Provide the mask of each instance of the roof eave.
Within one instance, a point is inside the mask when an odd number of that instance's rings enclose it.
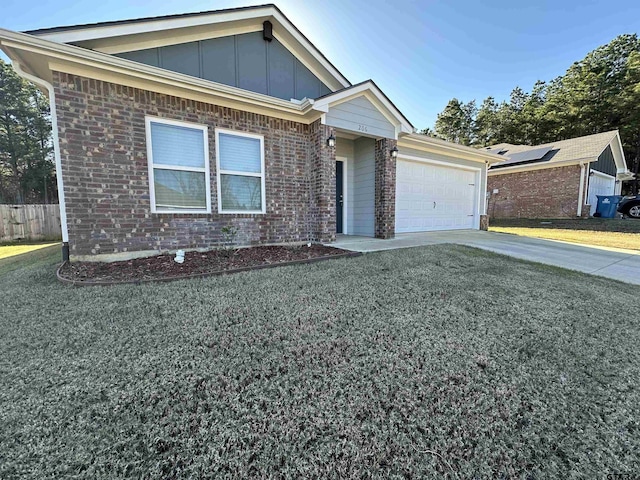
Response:
[[[267,4],[249,7],[244,7],[187,14],[175,15],[90,24],[28,31],[25,34],[60,43],[78,43],[116,36],[132,35],[181,28],[206,25],[212,23],[218,23],[238,21],[256,18],[272,18],[280,24],[303,48],[309,52],[342,87],[348,87],[352,84],[297,27],[274,4]]]
[[[389,114],[393,118],[399,133],[405,134],[412,133],[415,129],[411,123],[387,96],[375,83],[373,80],[366,80],[357,84],[345,88],[341,90],[324,95],[313,100],[313,109],[323,113],[327,113],[331,105],[346,101],[352,97],[369,92]]]
[[[211,96],[209,103],[225,105],[224,101],[244,104],[250,112],[252,107],[258,108],[260,112],[279,118],[286,118],[308,124],[321,116],[312,109],[312,101],[306,99],[301,102],[293,102],[186,75],[73,46],[49,41],[21,33],[0,29],[0,44],[12,59],[21,63],[33,74],[41,76],[42,72],[34,71],[22,58],[30,54],[46,59],[47,69],[82,75],[82,71],[100,71],[106,74],[118,75],[148,83],[151,90],[151,85],[161,85],[179,88],[184,92],[192,91],[201,95]]]
[[[450,155],[453,153],[463,154],[476,161],[481,161],[490,165],[491,164],[504,161],[506,157],[493,154],[487,153],[477,149],[449,142],[424,135],[415,133],[401,137],[401,141],[406,144],[412,142],[416,145],[425,147],[442,152],[446,152]]]

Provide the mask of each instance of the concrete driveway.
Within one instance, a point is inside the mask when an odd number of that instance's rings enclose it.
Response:
[[[552,265],[640,285],[640,251],[594,247],[492,232],[469,230],[459,230],[455,231],[399,234],[393,239],[383,240],[364,237],[339,235],[333,246],[354,251],[369,252],[446,243],[466,245],[526,260]]]

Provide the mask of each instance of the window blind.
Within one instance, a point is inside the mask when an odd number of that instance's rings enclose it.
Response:
[[[221,133],[218,137],[219,144],[218,147],[220,158],[220,169],[229,171],[253,173],[261,173],[261,143],[259,139]]]
[[[204,141],[204,132],[199,129],[190,128],[159,123],[151,122],[151,136],[153,159],[154,165],[168,165],[182,167],[205,168]]]

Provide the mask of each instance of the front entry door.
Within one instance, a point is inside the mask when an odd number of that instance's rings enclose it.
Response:
[[[343,206],[344,202],[343,181],[343,162],[339,161],[336,161],[336,231],[338,234],[343,233]]]

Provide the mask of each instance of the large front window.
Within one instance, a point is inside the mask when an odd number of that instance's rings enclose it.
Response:
[[[151,211],[155,213],[211,213],[208,147],[208,130],[206,126],[146,117],[146,128],[150,186]]]
[[[264,143],[262,136],[231,131],[216,129],[216,136],[218,200],[218,207],[219,213],[265,213],[264,157]]]

